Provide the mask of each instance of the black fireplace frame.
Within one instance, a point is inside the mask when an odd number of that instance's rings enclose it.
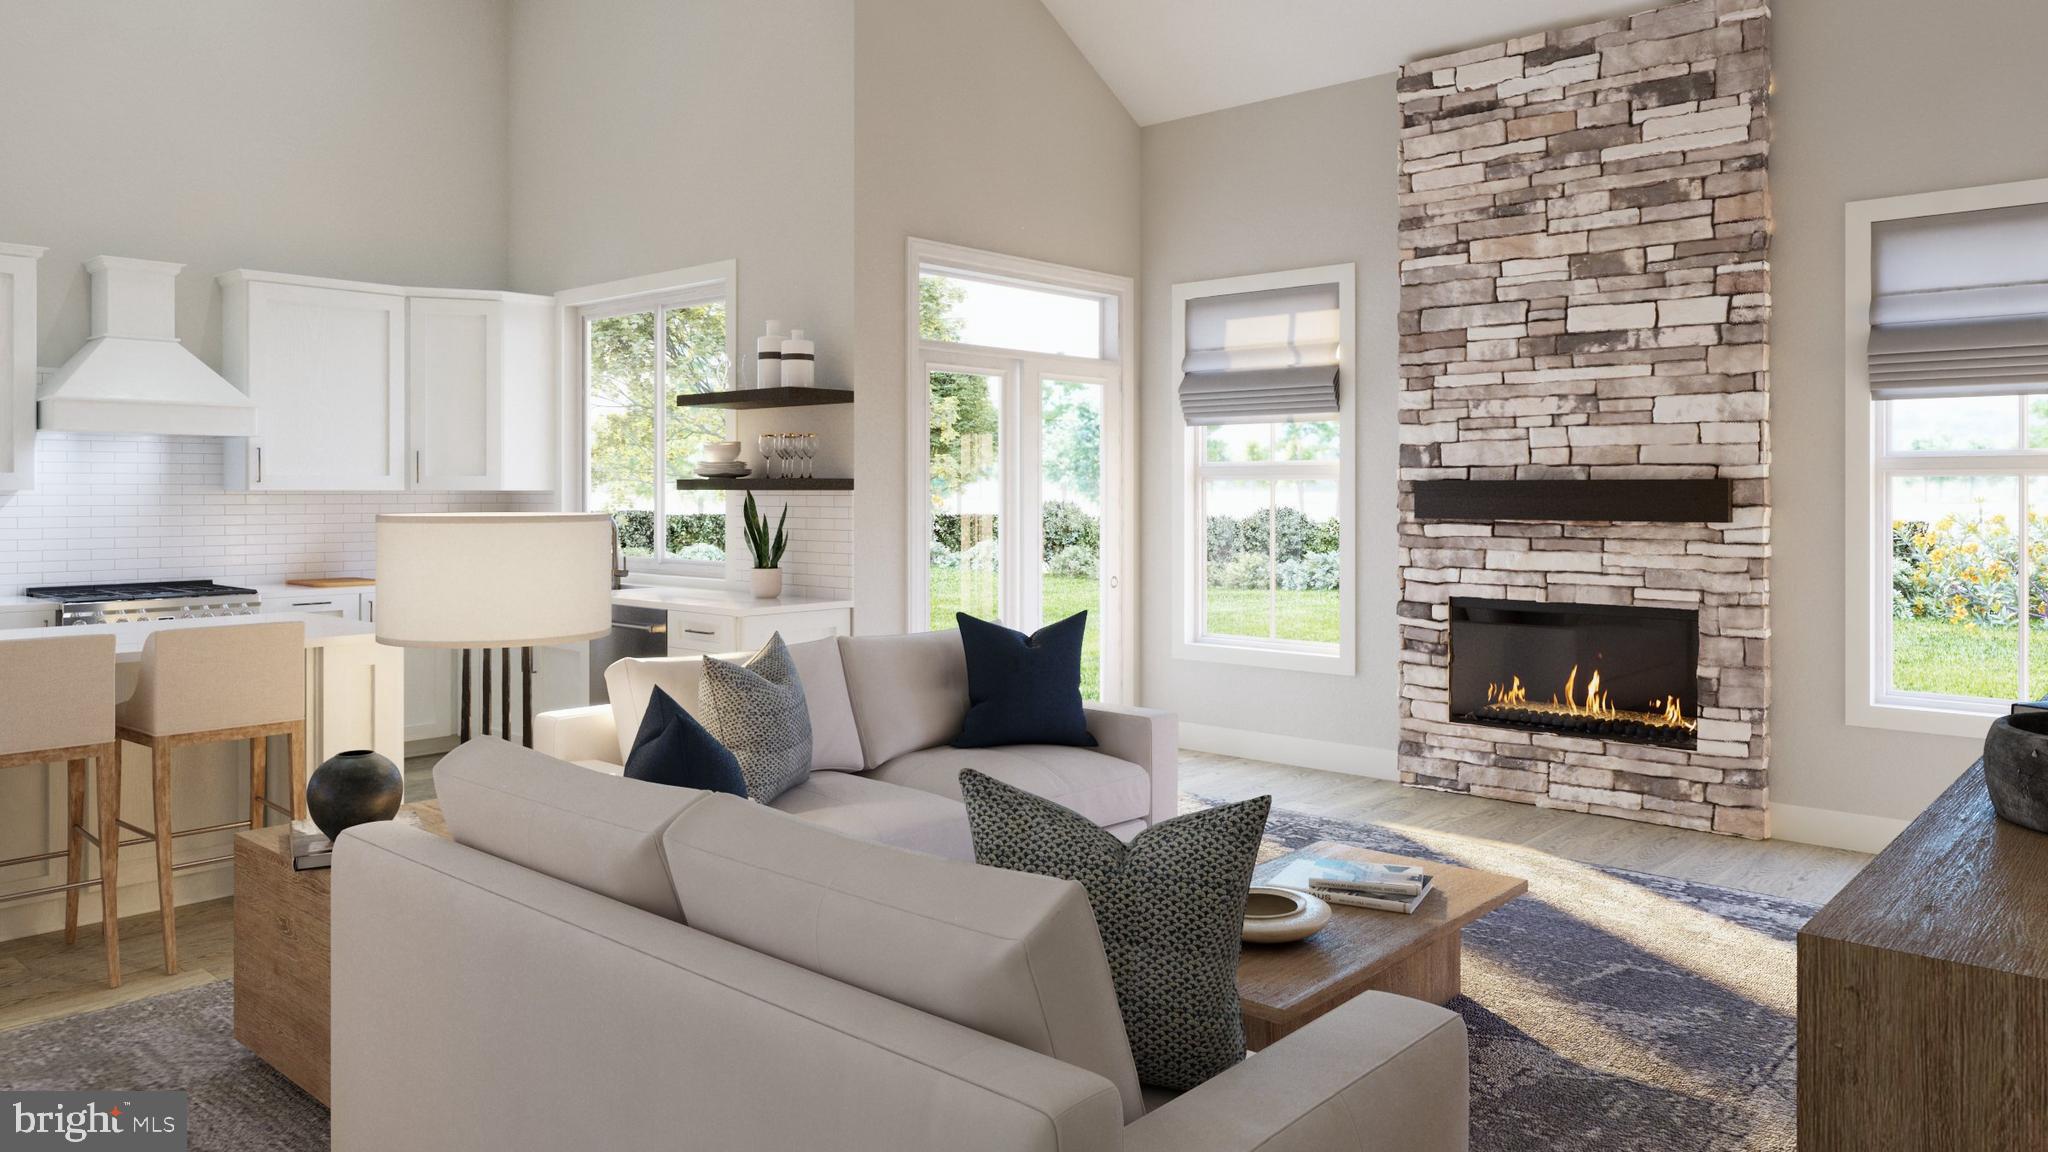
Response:
[[[1698,610],[1690,608],[1582,603],[1561,603],[1475,597],[1452,597],[1446,642],[1449,664],[1446,691],[1451,722],[1542,733],[1569,738],[1608,740],[1687,750],[1697,747],[1696,735],[1677,737],[1665,732],[1646,734],[1622,730],[1578,733],[1545,724],[1528,724],[1459,712],[1459,678],[1456,648],[1457,623],[1507,625],[1520,621],[1487,617],[1605,617],[1637,623],[1664,621],[1685,626],[1672,632],[1674,640],[1682,634],[1683,660],[1690,671],[1677,690],[1686,718],[1698,721],[1700,699]],[[1547,697],[1556,685],[1527,684],[1533,696]],[[1624,706],[1641,707],[1631,699]]]

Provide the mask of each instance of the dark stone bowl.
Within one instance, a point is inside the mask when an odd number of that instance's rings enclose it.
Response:
[[[312,820],[331,841],[355,824],[394,819],[403,802],[403,772],[387,758],[371,750],[349,750],[329,758],[312,774],[307,787],[307,805]]]
[[[2040,832],[2048,832],[2048,712],[2025,712],[1995,720],[1985,740],[1984,763],[1987,786],[1995,812],[2006,821]]]

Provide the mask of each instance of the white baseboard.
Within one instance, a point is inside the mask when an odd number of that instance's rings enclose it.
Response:
[[[54,893],[47,896],[0,905],[0,942],[62,930],[64,923],[64,893]],[[179,906],[225,897],[233,894],[232,860],[177,871],[175,890]],[[131,861],[124,855],[121,869],[127,879],[120,885],[120,912],[122,917],[155,911],[158,907],[154,860]],[[101,918],[101,899],[97,888],[88,888],[80,893],[80,925],[97,925]],[[156,947],[154,935],[140,943],[124,939],[123,947]]]
[[[1181,748],[1390,781],[1399,779],[1395,750],[1194,723],[1182,721],[1179,726]]]
[[[1883,850],[1906,826],[1909,821],[1850,812],[1772,802],[1770,806],[1771,838],[1776,839],[1874,854]]]

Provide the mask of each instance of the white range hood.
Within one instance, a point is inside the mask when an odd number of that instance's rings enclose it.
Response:
[[[182,264],[99,255],[85,264],[91,276],[91,339],[39,389],[37,426],[46,431],[246,437],[255,435],[255,407],[249,397],[184,349],[175,336],[175,282]]]

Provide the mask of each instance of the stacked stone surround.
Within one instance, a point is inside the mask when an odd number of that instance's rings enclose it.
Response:
[[[1768,634],[1769,11],[1755,0],[1697,1],[1422,60],[1404,67],[1399,82],[1401,144],[1401,779],[1410,784],[1747,837],[1767,836]],[[1453,596],[1696,609],[1700,628],[1698,743],[1692,751],[1451,723],[1449,711],[1449,601]],[[1422,480],[1717,478],[1732,480],[1733,520],[1714,524],[1523,521],[1465,524],[1416,520],[1412,486]]]

